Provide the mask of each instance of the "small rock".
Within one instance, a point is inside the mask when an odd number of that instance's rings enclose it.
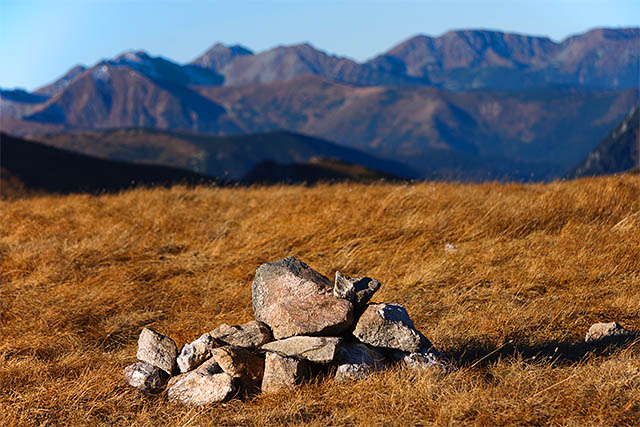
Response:
[[[276,353],[268,352],[266,354],[264,375],[261,389],[263,393],[275,392],[287,388],[293,388],[297,385],[311,378],[312,368],[310,362],[280,355]]]
[[[382,286],[378,280],[366,277],[357,278],[353,278],[344,275],[340,272],[336,271],[333,294],[337,297],[349,300],[357,307],[366,305],[375,292]]]
[[[229,345],[240,347],[244,347],[251,350],[255,349],[266,343],[270,342],[273,338],[269,327],[265,324],[254,320],[238,326],[231,326],[227,324],[222,324],[217,328],[210,332],[211,336]]]
[[[203,362],[211,357],[211,353],[219,344],[210,333],[205,333],[194,341],[183,346],[177,359],[177,364],[181,373],[187,372],[197,367]]]
[[[395,349],[408,352],[417,352],[423,349],[431,347],[429,340],[416,330],[413,323],[404,307],[398,304],[386,304],[369,304],[366,309],[359,319],[354,329],[353,334],[358,340],[366,344],[376,347]]]
[[[430,349],[419,352],[409,352],[395,351],[390,356],[392,360],[404,363],[406,367],[412,370],[437,369],[444,373],[449,373],[452,369],[451,365],[444,355],[434,349]]]
[[[214,360],[210,359],[202,364],[196,369],[187,373],[171,378],[168,385],[167,394],[170,401],[190,405],[195,405],[199,406],[213,403],[226,401],[235,395],[237,389],[232,376],[223,372]]]
[[[218,347],[212,351],[212,360],[215,361],[222,371],[231,376],[240,380],[246,391],[251,393],[258,390],[262,381],[265,363],[264,359],[250,352],[245,348],[232,346]]]
[[[278,353],[282,356],[293,357],[299,359],[304,359],[315,363],[326,364],[332,362],[335,356],[337,347],[341,343],[341,338],[335,337],[322,337],[300,336],[295,336],[284,340],[276,341],[263,345],[261,349],[266,351]]]
[[[445,253],[457,253],[459,250],[456,246],[450,243],[446,243],[445,246]]]
[[[386,363],[384,355],[379,351],[359,342],[343,342],[338,348],[335,360],[337,367],[335,377],[338,379],[360,379],[365,377],[372,372],[382,369]]]
[[[258,268],[252,286],[252,303],[255,319],[268,325],[277,340],[293,336],[306,335],[335,336],[348,329],[353,323],[353,305],[348,301],[334,296],[332,283],[324,276],[292,257],[288,257],[284,259],[264,264]]]
[[[124,368],[124,375],[128,384],[142,391],[147,391],[151,392],[156,391],[163,387],[167,382],[168,376],[164,371],[143,361],[139,361]]]
[[[138,360],[149,363],[149,364],[165,371],[168,375],[172,375],[176,367],[177,347],[176,343],[170,338],[154,331],[148,328],[144,328],[141,333],[138,340],[138,345],[137,356]]]
[[[630,332],[615,322],[608,323],[597,323],[591,326],[586,334],[585,342],[591,342],[598,341],[606,339],[618,338],[630,335]]]

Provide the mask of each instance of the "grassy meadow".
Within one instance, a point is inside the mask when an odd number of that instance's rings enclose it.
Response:
[[[207,188],[136,189],[113,195],[40,196],[0,202],[0,425],[343,425],[638,425],[640,421],[640,343],[635,339],[615,348],[583,345],[585,331],[595,322],[616,320],[628,329],[640,331],[640,179],[636,174],[535,185],[438,183]],[[419,329],[442,351],[452,356],[456,369],[448,375],[395,368],[357,382],[337,382],[325,378],[292,390],[198,409],[168,403],[165,395],[145,396],[124,384],[122,369],[136,360],[137,335],[145,325],[170,336],[181,346],[222,323],[238,324],[251,320],[251,281],[259,264],[293,255],[331,278],[337,269],[348,275],[376,277],[383,285],[372,301],[403,303]],[[446,242],[458,246],[458,253],[445,253]]]

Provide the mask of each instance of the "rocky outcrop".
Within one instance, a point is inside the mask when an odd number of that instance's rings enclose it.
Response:
[[[265,324],[254,320],[238,326],[231,326],[224,323],[209,333],[210,335],[217,340],[229,345],[246,348],[252,350],[259,347],[264,344],[270,342],[273,338],[269,327]]]
[[[301,383],[311,378],[312,374],[312,368],[309,362],[291,357],[282,356],[276,353],[270,352],[266,354],[264,375],[261,388],[262,392],[267,393],[276,392],[288,388],[292,388]]]
[[[585,338],[585,342],[596,342],[606,340],[619,339],[627,337],[631,335],[631,332],[627,330],[614,321],[615,322],[603,323],[597,323],[591,326],[587,332]]]
[[[148,328],[144,328],[141,333],[138,340],[138,347],[137,356],[138,360],[145,362],[162,370],[169,375],[172,375],[176,367],[177,347],[176,343],[170,338],[154,331]]]
[[[292,357],[322,364],[328,364],[334,360],[337,348],[341,341],[341,338],[335,337],[319,337],[297,336],[281,340],[272,342],[262,346],[262,350],[278,353],[282,356]]]
[[[365,277],[357,278],[353,278],[344,275],[340,272],[336,270],[333,293],[337,297],[349,300],[357,307],[364,306],[371,298],[375,292],[382,286],[378,280]]]
[[[345,331],[351,326],[353,319],[353,307],[350,301],[333,296],[333,286],[327,278],[293,257],[288,257],[284,259],[264,264],[258,268],[252,286],[252,301],[255,318],[270,327],[276,340],[299,335],[335,336]]]
[[[296,386],[320,374],[329,374],[340,380],[357,380],[395,363],[401,363],[412,369],[439,369],[448,373],[450,366],[446,360],[415,327],[405,308],[397,304],[366,304],[381,285],[378,280],[365,277],[353,279],[336,271],[336,280],[333,284],[324,276],[292,257],[264,264],[258,268],[252,286],[252,302],[256,320],[236,326],[223,324],[182,347],[178,356],[176,344],[172,339],[147,328],[143,329],[138,342],[138,362],[124,368],[125,379],[129,385],[145,392],[157,392],[166,385],[168,400],[187,405],[207,405],[260,392],[271,393]]]
[[[152,392],[157,391],[163,387],[167,383],[168,375],[162,370],[143,361],[140,361],[128,366],[124,370],[125,381],[131,386],[143,391]]]
[[[360,317],[354,329],[353,334],[358,340],[372,346],[399,350],[407,352],[416,352],[431,347],[430,341],[416,329],[406,310],[402,305],[396,304],[370,304]]]

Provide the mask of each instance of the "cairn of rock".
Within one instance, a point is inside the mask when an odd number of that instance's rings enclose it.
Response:
[[[380,281],[369,278],[351,278],[337,271],[333,282],[291,256],[284,259],[260,265],[252,285],[252,302],[255,320],[238,326],[221,325],[178,350],[175,341],[147,328],[143,329],[138,342],[137,362],[124,369],[125,381],[142,391],[155,392],[166,389],[169,400],[190,405],[203,405],[259,392],[272,392],[295,386],[319,374],[332,375],[339,379],[359,379],[395,363],[403,363],[410,369],[436,368],[445,372],[449,370],[449,364],[422,333],[416,329],[405,308],[398,304],[369,304],[370,299],[380,286]]]

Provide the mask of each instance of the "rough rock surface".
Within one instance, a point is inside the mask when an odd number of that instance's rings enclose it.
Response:
[[[433,369],[437,369],[444,373],[449,373],[452,369],[451,365],[444,355],[433,349],[429,349],[421,352],[408,352],[396,351],[391,354],[391,359],[395,361],[403,363],[408,368],[412,370]]]
[[[232,376],[223,372],[214,360],[210,359],[202,364],[196,369],[187,373],[171,378],[168,385],[167,394],[170,401],[177,402],[188,405],[204,405],[213,403],[226,401],[235,395],[237,389]]]
[[[293,357],[298,359],[302,359],[321,364],[328,364],[334,360],[337,348],[342,339],[337,337],[322,337],[300,336],[296,336],[282,340],[276,341],[263,345],[261,349],[266,351],[278,353],[282,356]]]
[[[252,303],[256,320],[263,322],[270,327],[276,340],[299,335],[335,336],[348,329],[353,321],[353,307],[350,301],[333,296],[333,286],[328,279],[293,257],[287,258],[261,265],[257,270],[252,286]]]
[[[386,363],[385,357],[381,352],[362,343],[354,342],[343,342],[338,348],[335,359],[337,366],[335,377],[338,379],[360,379],[365,377],[372,372],[382,369]]]
[[[311,378],[312,370],[311,364],[308,361],[282,356],[276,353],[268,352],[266,354],[264,375],[261,389],[263,393],[275,392],[285,388],[292,388],[301,383]]]
[[[358,307],[363,306],[369,301],[375,292],[382,286],[378,280],[365,277],[357,278],[353,278],[344,275],[340,272],[336,271],[334,286],[333,292],[334,296],[348,300]]]
[[[260,388],[263,375],[265,362],[263,358],[252,353],[245,348],[232,346],[218,347],[212,351],[212,359],[220,368],[224,372],[234,378],[238,378],[246,391],[251,392],[255,391]]]
[[[183,346],[177,359],[177,364],[180,372],[183,373],[187,372],[195,368],[211,357],[211,353],[214,348],[218,347],[218,342],[209,333],[205,333],[194,341]]]
[[[400,350],[407,352],[418,352],[432,346],[429,340],[416,330],[413,323],[404,307],[398,304],[386,304],[369,304],[359,319],[352,334],[360,341],[373,346]]]
[[[593,342],[602,340],[607,339],[619,338],[630,335],[630,332],[615,322],[610,322],[608,323],[597,323],[591,326],[586,334],[585,338],[585,342]]]
[[[156,391],[163,387],[167,382],[168,376],[164,371],[143,361],[139,361],[124,368],[124,376],[128,384],[142,391],[147,391],[151,392]]]
[[[223,324],[209,333],[216,339],[229,345],[247,348],[251,350],[257,348],[273,339],[270,329],[266,324],[254,320],[238,326],[231,326],[227,324]]]
[[[144,328],[139,336],[138,343],[137,358],[140,360],[165,371],[167,374],[172,375],[176,367],[177,347],[176,343],[170,338],[154,331],[148,328]]]

